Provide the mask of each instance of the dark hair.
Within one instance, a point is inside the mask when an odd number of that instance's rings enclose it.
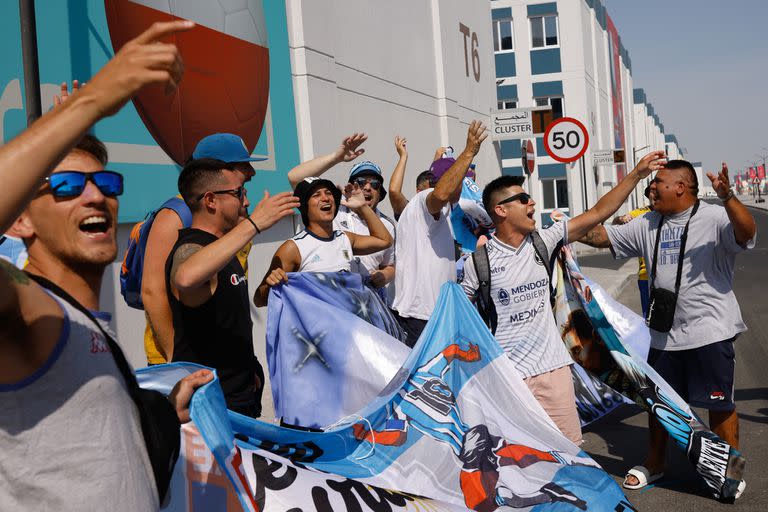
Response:
[[[92,156],[104,166],[106,166],[108,162],[108,152],[106,146],[94,135],[86,133],[77,143],[72,150],[78,150],[87,153]]]
[[[434,180],[434,175],[431,171],[427,170],[422,172],[417,176],[416,181],[416,185],[418,189],[419,185],[427,180],[430,184],[431,187]]]
[[[229,170],[234,171],[231,165],[220,160],[208,158],[200,158],[202,159],[190,160],[183,168],[178,179],[178,188],[181,195],[185,202],[193,212],[199,208],[198,196],[211,188],[219,182],[222,176],[221,170]]]
[[[504,175],[493,180],[485,186],[482,197],[483,205],[488,214],[491,215],[494,206],[493,201],[493,196],[499,191],[514,186],[522,186],[525,180],[525,176],[518,176]]]
[[[671,170],[676,170],[685,169],[689,171],[691,183],[691,188],[694,192],[694,196],[698,194],[699,187],[698,178],[695,170],[693,166],[690,162],[683,160],[670,160],[665,164],[665,168]]]

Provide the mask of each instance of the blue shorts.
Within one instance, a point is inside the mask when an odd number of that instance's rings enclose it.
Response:
[[[735,363],[734,338],[688,350],[674,351],[659,350],[651,348],[648,357],[648,362],[675,391],[690,405],[716,411],[730,411],[735,409],[734,394],[734,385]]]

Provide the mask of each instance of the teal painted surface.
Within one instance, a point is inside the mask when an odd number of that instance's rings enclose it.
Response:
[[[512,17],[512,8],[499,8],[497,9],[492,9],[492,20],[507,19]]]
[[[502,175],[517,176],[524,176],[522,166],[518,167],[503,167],[502,170]]]
[[[503,100],[510,101],[518,99],[518,94],[517,85],[506,85],[502,86],[497,86],[497,100]]]
[[[494,56],[495,60],[496,76],[497,78],[506,77],[512,77],[516,76],[516,67],[515,52],[507,52],[505,53],[496,53]]]
[[[550,81],[548,82],[532,83],[533,97],[558,96],[563,96],[563,85],[562,81]]]
[[[103,0],[36,0],[36,10],[41,84],[56,84],[74,79],[87,81],[114,55],[106,23]],[[266,19],[270,52],[270,95],[276,167],[277,171],[259,171],[248,187],[250,198],[257,199],[266,188],[272,193],[289,189],[287,172],[299,162],[298,142],[288,46],[287,23],[284,2],[264,1],[264,14]],[[176,185],[179,169],[176,165],[160,165],[122,162],[110,164],[108,168],[125,174],[125,193],[120,199],[119,222],[135,222],[170,196],[178,193]],[[24,91],[18,7],[17,1],[0,2],[0,41],[4,49],[0,72],[0,90],[9,92],[19,87],[24,105]],[[117,114],[98,123],[92,131],[105,142],[157,146],[130,102]],[[6,142],[23,130],[27,121],[23,106],[2,112],[2,143]],[[267,154],[267,139],[263,131],[254,153]]]
[[[548,2],[550,3],[535,4],[527,6],[527,12],[529,17],[536,16],[540,16],[552,14],[557,14],[557,2]]]
[[[537,155],[541,155],[542,156],[547,155],[546,149],[543,141],[543,137],[537,137],[536,140],[536,147]]]
[[[562,163],[557,163],[555,164],[537,164],[537,168],[539,175],[539,179],[557,178],[566,177],[566,165]]]
[[[508,140],[500,141],[500,150],[502,158],[506,159],[517,158],[521,158],[522,154],[522,147],[521,140],[514,139],[512,140]]]
[[[533,75],[561,72],[561,67],[560,48],[551,48],[549,49],[532,50],[530,53],[531,63],[531,71]]]

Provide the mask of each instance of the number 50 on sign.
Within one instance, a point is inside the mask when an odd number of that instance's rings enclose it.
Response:
[[[552,158],[560,162],[569,163],[577,160],[583,156],[588,148],[589,140],[589,135],[584,125],[576,119],[568,117],[563,117],[551,123],[546,129],[544,136],[544,143],[546,151]]]

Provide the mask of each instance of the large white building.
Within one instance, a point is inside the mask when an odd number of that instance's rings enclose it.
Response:
[[[555,119],[564,116],[576,118],[586,126],[591,141],[584,159],[573,164],[558,163],[546,154],[541,136],[536,138],[536,169],[530,177],[529,187],[540,208],[541,222],[546,225],[551,211],[557,207],[574,216],[590,207],[649,151],[674,148],[675,158],[680,155],[677,143],[666,144],[663,126],[641,89],[634,89],[631,59],[603,3],[599,0],[561,0],[546,2],[531,0],[491,0],[498,109],[551,106]],[[522,175],[520,143],[516,140],[499,142],[503,174]],[[592,156],[596,151],[624,149],[626,163],[595,167]],[[641,186],[628,200],[627,209],[644,203]]]

